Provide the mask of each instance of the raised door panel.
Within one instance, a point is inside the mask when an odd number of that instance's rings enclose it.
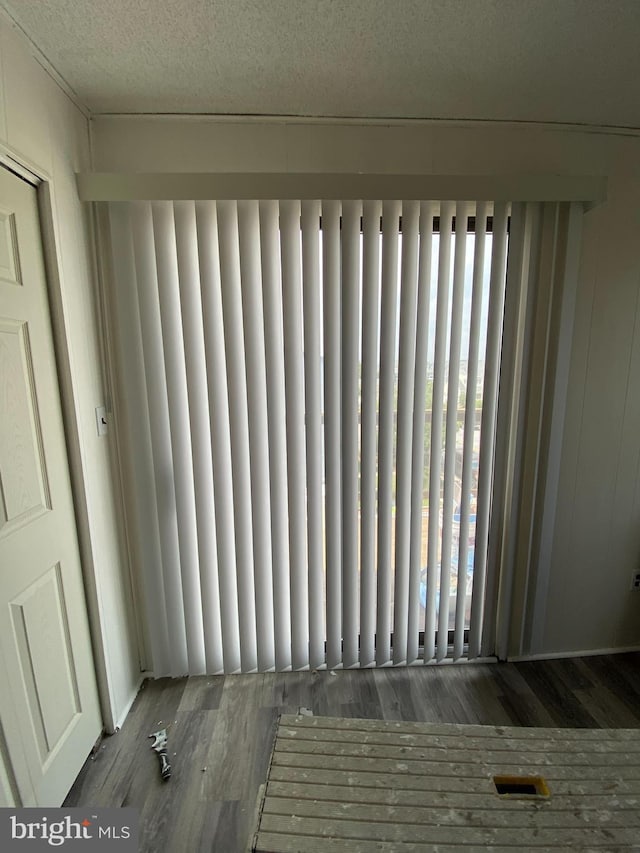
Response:
[[[62,583],[61,566],[57,564],[42,575],[10,603],[13,640],[18,651],[19,667],[24,682],[31,721],[43,765],[48,761],[81,710],[76,672],[70,642],[68,621]]]
[[[50,508],[49,492],[43,454],[42,439],[33,379],[33,367],[30,349],[27,324],[0,317],[0,537],[8,535],[13,528]]]

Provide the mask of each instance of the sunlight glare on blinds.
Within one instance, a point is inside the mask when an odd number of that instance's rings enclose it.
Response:
[[[450,252],[454,206],[448,202],[441,205],[436,316],[431,423],[428,533],[428,553],[427,557],[424,656],[424,662],[428,663],[434,657],[438,610],[435,592],[439,575],[439,562],[441,491],[443,432],[444,390],[449,314],[450,282]]]
[[[483,282],[486,235],[487,204],[481,201],[477,206],[475,221],[474,253],[467,370],[461,480],[458,567],[458,579],[456,597],[454,641],[454,660],[462,657],[464,650],[464,635],[467,594],[467,572],[469,564],[469,539],[472,502],[474,438],[476,427],[476,407]]]
[[[460,384],[460,354],[462,334],[462,324],[467,226],[467,205],[459,202],[456,206],[456,222],[448,362],[448,382],[446,398],[445,433],[445,446],[442,499],[443,503],[438,618],[437,661],[443,661],[448,652],[449,611],[451,588],[453,513],[456,502],[455,490],[458,417],[458,396]]]
[[[359,567],[358,550],[359,538],[359,499],[358,490],[359,468],[359,349],[360,327],[360,231],[361,203],[351,201],[343,203],[342,224],[342,395],[342,458],[343,590],[342,596],[343,614],[343,663],[345,667],[353,666],[358,661]]]
[[[292,652],[293,668],[308,666],[309,620],[307,542],[305,417],[304,402],[303,333],[300,220],[300,202],[288,201],[280,203],[280,220],[283,300],[286,403],[286,423],[288,466],[289,524],[290,537]]]
[[[420,577],[422,565],[424,502],[425,444],[430,316],[433,231],[433,221],[436,205],[430,202],[421,202],[420,206],[419,235],[418,294],[416,313],[416,337],[412,437],[411,484],[411,504],[408,611],[407,663],[412,663],[418,659],[419,654],[421,622]]]
[[[401,288],[400,297],[398,381],[397,404],[396,498],[394,599],[393,660],[397,664],[407,660],[411,518],[411,482],[412,435],[415,380],[417,281],[417,265],[419,204],[415,202],[403,202],[402,211]]]
[[[267,385],[268,423],[266,429],[269,447],[269,465],[274,616],[275,649],[274,663],[277,670],[285,670],[291,666],[291,624],[288,497],[287,475],[286,418],[284,356],[284,340],[279,233],[279,209],[276,201],[261,201],[259,206],[266,366]]]
[[[268,433],[264,428],[268,418],[264,327],[258,202],[243,201],[238,203],[240,265],[246,364],[249,429],[249,451],[250,455],[253,550],[253,574],[255,585],[255,596],[258,669],[264,671],[273,667],[275,649],[274,636],[270,493],[269,486],[269,456]]]
[[[378,540],[377,615],[376,638],[376,664],[382,665],[391,661],[391,630],[392,546],[394,466],[393,458],[395,415],[395,380],[397,341],[398,286],[398,244],[401,203],[391,201],[383,203],[382,235],[381,331],[379,383],[378,484]]]
[[[382,209],[380,202],[369,201],[364,203],[363,220],[362,350],[361,411],[361,462],[360,495],[361,518],[360,535],[361,566],[360,571],[360,662],[362,666],[371,665],[375,660],[376,600],[376,518],[378,373],[379,365],[378,355],[380,311],[380,220]]]
[[[336,667],[342,660],[342,524],[341,501],[341,433],[340,380],[341,358],[340,261],[340,203],[333,201],[322,201],[323,260],[323,283],[324,295],[323,308],[324,330],[324,405],[326,524],[326,610],[327,638],[326,659],[328,667]]]
[[[240,633],[241,662],[243,671],[248,672],[257,668],[256,610],[253,565],[253,550],[249,426],[247,400],[247,387],[240,270],[237,202],[226,201],[217,203],[219,252],[228,383],[235,533],[236,569]]]
[[[309,568],[309,663],[313,668],[322,665],[325,660],[324,642],[325,633],[323,597],[324,581],[323,536],[323,499],[321,369],[320,232],[320,205],[318,201],[304,201],[302,205],[302,235],[304,346],[307,495],[308,560]]]

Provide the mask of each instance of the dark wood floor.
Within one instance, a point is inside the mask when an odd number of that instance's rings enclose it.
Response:
[[[278,715],[306,708],[319,715],[414,721],[529,726],[640,728],[640,653],[611,656],[513,664],[472,664],[418,667],[171,679],[146,682],[120,732],[104,740],[94,756],[88,759],[65,802],[66,806],[133,806],[139,810],[141,826],[140,852],[148,853],[245,853],[254,826],[258,789],[265,780]],[[151,749],[148,734],[167,725],[173,777],[165,784],[160,781],[158,759]]]

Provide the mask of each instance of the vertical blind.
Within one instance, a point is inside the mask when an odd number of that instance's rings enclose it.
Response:
[[[132,474],[129,535],[139,565],[153,671],[157,675],[436,662],[481,654],[505,289],[510,205],[503,202],[289,201],[114,202],[109,204],[115,315],[120,347],[122,400]]]

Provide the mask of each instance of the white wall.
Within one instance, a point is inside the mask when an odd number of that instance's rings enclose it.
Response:
[[[85,525],[89,535],[80,538],[91,616],[99,615],[102,627],[94,633],[94,645],[104,653],[104,666],[99,669],[106,726],[118,725],[134,697],[140,682],[135,632],[132,628],[129,580],[123,557],[115,491],[112,484],[109,440],[96,435],[94,407],[106,401],[101,362],[92,240],[86,209],[77,200],[74,171],[90,167],[89,122],[31,54],[26,44],[4,16],[0,14],[0,144],[6,152],[51,179],[54,228],[60,272],[61,311],[66,329],[72,395],[67,393],[67,429],[77,433],[79,452],[74,471],[74,486],[79,502],[80,529]]]
[[[450,124],[370,125],[351,123],[233,121],[210,118],[102,117],[91,121],[96,171],[355,171],[452,174],[543,173],[606,175],[609,179],[609,200],[586,214],[554,545],[546,619],[540,647],[522,649],[514,631],[511,654],[581,651],[640,645],[640,593],[630,592],[631,570],[640,568],[640,274],[640,137],[539,126]],[[514,612],[521,612],[526,589],[521,576],[515,586]]]

